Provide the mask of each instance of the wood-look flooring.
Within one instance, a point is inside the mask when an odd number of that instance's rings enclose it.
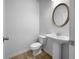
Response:
[[[24,53],[11,58],[9,59],[52,59],[52,56],[51,56],[43,50],[44,51],[40,54],[34,57],[32,54],[32,53],[31,49],[30,51]]]

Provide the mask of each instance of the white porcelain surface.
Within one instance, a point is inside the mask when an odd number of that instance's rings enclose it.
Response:
[[[44,35],[39,35],[40,38],[46,38],[46,36]]]
[[[41,53],[42,52],[41,49],[42,44],[38,42],[36,42],[30,45],[30,48],[33,52],[34,57],[35,56]]]
[[[67,36],[62,35],[58,36],[57,35],[53,33],[54,34],[46,34],[47,38],[51,39],[60,43],[64,43],[69,41],[69,37]]]
[[[37,42],[34,43],[30,45],[31,50],[41,49],[39,48],[43,45],[41,43]]]

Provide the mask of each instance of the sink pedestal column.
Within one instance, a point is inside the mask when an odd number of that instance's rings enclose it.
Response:
[[[53,43],[53,51],[52,49],[53,53],[52,56],[53,54],[53,59],[61,59],[61,44],[54,42]]]

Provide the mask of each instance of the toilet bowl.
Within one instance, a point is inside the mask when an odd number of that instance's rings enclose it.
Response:
[[[32,51],[34,56],[39,55],[41,52],[42,54],[42,48],[44,41],[43,43],[43,39],[47,38],[44,36],[39,36],[39,42],[32,43],[30,46],[30,48]]]
[[[35,56],[41,53],[43,51],[41,50],[42,44],[38,42],[36,42],[32,44],[31,43],[30,47],[33,52],[34,57]]]

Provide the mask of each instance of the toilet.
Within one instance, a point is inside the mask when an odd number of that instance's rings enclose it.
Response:
[[[42,35],[39,35],[39,42],[32,43],[30,46],[30,48],[32,51],[34,56],[39,55],[41,52],[42,54],[42,47],[46,42],[46,36]]]

